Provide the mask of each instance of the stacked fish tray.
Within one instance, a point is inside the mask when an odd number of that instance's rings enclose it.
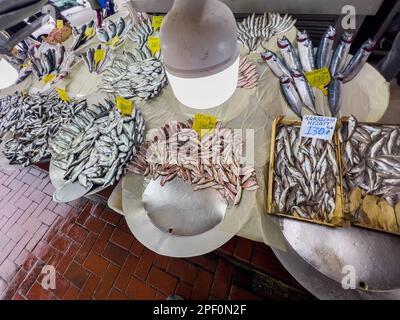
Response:
[[[390,125],[371,123],[359,123],[354,116],[341,118],[341,126],[338,131],[341,147],[341,162],[343,182],[344,213],[346,217],[353,225],[389,233],[400,234],[400,125]]]
[[[273,122],[271,143],[268,188],[268,196],[267,213],[330,226],[342,226],[346,224],[343,218],[342,183],[340,165],[340,153],[338,136],[336,131],[331,142],[319,139],[304,138],[300,137],[300,129],[301,121],[284,119],[282,115]]]

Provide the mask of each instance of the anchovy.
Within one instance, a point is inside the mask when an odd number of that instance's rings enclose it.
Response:
[[[352,43],[354,34],[346,32],[342,35],[342,37],[334,52],[330,66],[330,72],[332,77],[334,77],[342,72],[345,66],[347,61],[347,57]]]
[[[269,50],[264,51],[266,52],[261,53],[262,58],[267,64],[275,76],[279,78],[283,76],[287,76],[287,77],[291,78],[291,76],[290,72],[287,67],[284,63],[276,54]]]
[[[328,102],[330,111],[332,116],[335,117],[337,114],[341,106],[342,94],[343,76],[341,75],[337,75],[331,82],[328,87]]]
[[[310,110],[314,113],[316,113],[315,102],[315,98],[312,90],[304,76],[303,73],[297,71],[293,71],[292,74],[297,91],[304,105]]]
[[[295,114],[301,118],[301,114],[302,104],[301,99],[299,96],[293,83],[290,79],[289,77],[284,76],[280,78],[280,84],[281,92],[285,100],[289,107]]]
[[[317,52],[316,61],[316,68],[319,69],[325,67],[329,67],[330,62],[332,54],[333,45],[335,38],[336,34],[336,30],[333,26],[329,26],[323,37],[320,42]]]
[[[280,50],[284,61],[287,66],[290,70],[301,70],[301,64],[298,56],[290,41],[285,37],[281,38],[283,39],[278,39],[277,42],[278,46]]]
[[[375,45],[375,41],[374,43],[371,39],[368,39],[361,47],[352,58],[348,64],[346,66],[343,71],[344,82],[347,82],[351,80],[357,75],[364,65],[365,64]]]
[[[304,29],[304,32],[298,31],[297,36],[298,52],[303,71],[306,72],[312,71],[315,69],[314,58],[314,52],[312,42],[310,38],[309,38],[307,33]]]

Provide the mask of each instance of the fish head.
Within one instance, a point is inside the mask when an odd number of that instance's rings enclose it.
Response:
[[[335,79],[342,82],[344,79],[344,78],[343,74],[340,73],[338,74],[333,78]]]
[[[270,50],[266,50],[265,52],[260,53],[261,57],[264,61],[268,61],[272,59],[273,59],[275,54],[271,51]]]
[[[354,38],[354,33],[347,32],[343,32],[345,33],[342,36],[342,40],[347,43],[352,43],[352,42]]]
[[[375,45],[375,41],[371,40],[373,39],[369,39],[362,45],[362,49],[363,49],[368,52],[370,52],[374,49]]]
[[[282,38],[277,40],[277,44],[280,49],[283,49],[289,46],[290,43],[288,39],[284,36]]]
[[[333,26],[329,26],[325,34],[325,37],[331,40],[334,40],[336,35],[336,30]]]
[[[281,78],[280,76],[280,81],[283,86],[289,86],[291,84],[291,80],[290,78],[286,76],[282,76]]]
[[[303,42],[307,40],[308,39],[309,39],[308,35],[306,30],[302,30],[304,31],[298,31],[297,34],[297,41],[299,42]]]
[[[295,78],[304,78],[304,77],[303,73],[297,70],[292,70],[291,73],[292,77]]]

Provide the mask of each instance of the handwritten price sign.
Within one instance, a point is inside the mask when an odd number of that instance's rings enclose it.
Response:
[[[328,68],[324,67],[324,68],[314,70],[309,72],[305,72],[305,76],[307,80],[312,87],[316,87],[323,91],[324,95],[327,95],[327,90],[326,92],[325,86],[326,86],[330,83],[331,79],[330,73]]]
[[[311,115],[304,115],[301,125],[300,134],[301,137],[305,137],[321,139],[326,140],[332,140],[333,135],[336,124],[337,118],[333,117],[327,117]]]
[[[212,132],[215,128],[217,120],[216,116],[203,114],[195,113],[193,125],[193,129],[197,132],[201,139],[202,133],[208,133]]]

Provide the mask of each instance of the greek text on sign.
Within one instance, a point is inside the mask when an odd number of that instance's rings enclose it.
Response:
[[[217,120],[216,116],[203,114],[195,113],[193,125],[193,129],[197,132],[200,138],[201,138],[201,136],[202,130],[206,130],[209,132],[215,129],[216,124]]]
[[[116,96],[116,106],[123,116],[132,116],[133,108],[133,102],[130,100],[128,100],[120,96]]]
[[[153,16],[152,19],[152,27],[156,30],[160,28],[162,24],[163,20],[163,16]]]
[[[305,76],[310,85],[310,86],[318,88],[324,92],[324,95],[327,95],[327,91],[324,87],[328,85],[330,83],[331,79],[330,73],[328,68],[324,67],[324,68],[313,70],[314,71],[305,72]]]
[[[152,36],[148,38],[148,47],[150,50],[153,56],[158,52],[160,51],[160,39],[161,38]]]
[[[61,100],[68,102],[70,101],[70,98],[68,94],[65,90],[61,88],[57,88],[57,92]]]
[[[59,18],[56,22],[56,25],[57,29],[62,29],[64,27],[64,23],[63,20],[59,20]]]
[[[300,136],[305,137],[321,139],[326,140],[332,140],[332,138],[336,124],[337,118],[333,117],[327,117],[312,115],[304,115],[302,120],[300,132]]]

